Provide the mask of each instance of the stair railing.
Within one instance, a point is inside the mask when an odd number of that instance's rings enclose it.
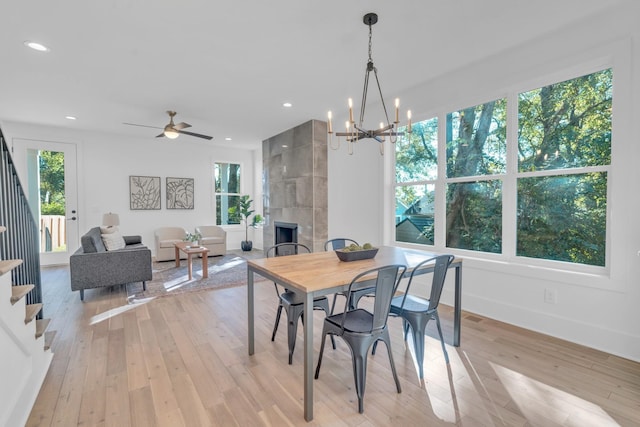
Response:
[[[12,285],[34,284],[35,288],[27,295],[26,304],[42,303],[41,275],[40,270],[39,232],[37,223],[29,205],[7,145],[0,128],[0,225],[6,226],[6,231],[0,234],[0,259],[22,259],[23,263],[18,267],[12,270]],[[38,315],[38,319],[43,317],[42,311]]]

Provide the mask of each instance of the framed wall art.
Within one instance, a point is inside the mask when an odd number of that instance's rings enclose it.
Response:
[[[130,210],[161,210],[161,191],[160,186],[161,184],[160,177],[140,176],[130,176]]]
[[[194,209],[194,178],[184,178],[166,177],[166,209]]]

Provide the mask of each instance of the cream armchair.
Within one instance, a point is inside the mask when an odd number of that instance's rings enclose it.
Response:
[[[222,228],[218,226],[198,226],[195,230],[201,234],[200,245],[206,247],[209,251],[207,256],[212,256],[225,255],[227,251],[227,242],[226,231]]]
[[[163,228],[156,229],[154,233],[155,247],[155,253],[156,261],[162,261],[175,260],[175,248],[174,243],[183,241],[187,231],[181,227],[161,227]],[[186,254],[180,250],[180,259],[186,259]]]

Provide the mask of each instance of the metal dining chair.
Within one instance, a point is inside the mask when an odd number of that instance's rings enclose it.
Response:
[[[393,375],[398,393],[401,393],[401,387],[396,371],[391,350],[390,337],[387,325],[391,300],[406,269],[405,265],[388,265],[369,270],[359,274],[353,278],[349,285],[344,312],[326,317],[323,324],[322,341],[315,376],[318,379],[327,335],[341,337],[348,345],[351,351],[355,383],[358,400],[358,411],[362,413],[366,381],[367,361],[369,349],[379,340],[384,341],[387,349]],[[348,303],[351,293],[365,280],[374,281],[373,292],[373,310],[369,311],[363,308],[352,308]]]
[[[286,311],[288,322],[287,330],[288,336],[289,360],[289,364],[292,364],[292,359],[295,346],[297,332],[298,320],[300,318],[304,321],[303,315],[304,307],[304,299],[298,294],[288,289],[280,292],[278,286],[274,281],[274,285],[279,301],[274,327],[271,340],[274,342],[283,309]],[[300,253],[310,253],[311,251],[306,245],[298,243],[280,243],[268,248],[266,254],[267,258],[277,256],[283,256],[292,255]],[[314,299],[314,309],[320,309],[325,311],[326,315],[330,314],[329,304],[326,296],[322,296]]]
[[[324,251],[337,250],[342,249],[352,244],[358,245],[357,241],[347,238],[335,238],[326,241],[324,245]],[[357,307],[359,300],[364,296],[372,292],[372,288],[365,288],[356,290],[352,294],[352,299],[349,306],[353,308]],[[338,292],[334,294],[332,303],[331,308],[331,314],[333,314],[335,309],[337,298],[340,294],[346,298],[346,291],[342,292]]]
[[[454,259],[454,255],[440,255],[425,260],[418,264],[411,273],[404,294],[394,297],[391,302],[390,315],[403,318],[403,329],[405,342],[407,338],[408,332],[410,326],[412,331],[414,348],[419,371],[419,378],[423,379],[424,349],[425,338],[427,324],[431,320],[435,320],[446,363],[450,363],[443,336],[438,311],[439,302],[449,266]],[[429,300],[410,293],[410,289],[415,275],[422,274],[422,270],[434,268]],[[373,351],[375,354],[375,344]]]

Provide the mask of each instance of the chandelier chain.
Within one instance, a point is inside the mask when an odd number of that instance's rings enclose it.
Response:
[[[373,25],[369,24],[369,33],[368,52],[368,58],[369,62],[372,62],[372,26]]]

